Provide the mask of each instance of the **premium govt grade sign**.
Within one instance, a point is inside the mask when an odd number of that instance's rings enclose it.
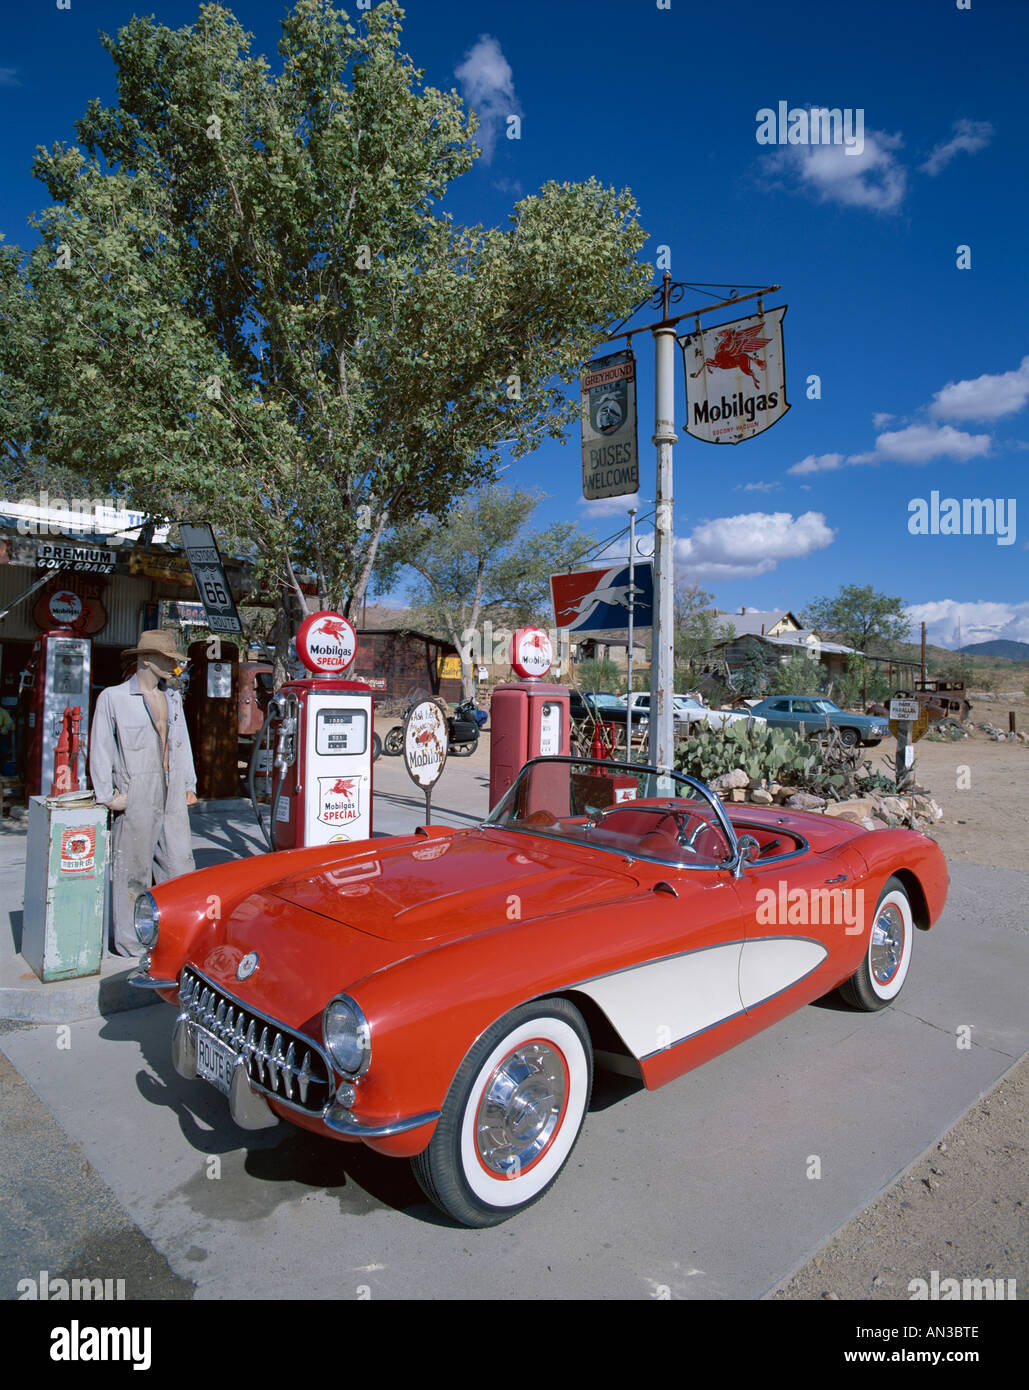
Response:
[[[631,351],[626,350],[590,361],[580,381],[582,421],[583,497],[589,500],[637,493],[639,489],[635,358]]]

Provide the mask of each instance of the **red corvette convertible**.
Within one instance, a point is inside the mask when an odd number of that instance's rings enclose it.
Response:
[[[845,821],[773,807],[723,806],[703,783],[682,775],[626,764],[546,757],[529,763],[485,823],[475,828],[421,827],[415,834],[284,852],[225,864],[168,882],[137,900],[135,929],[147,951],[135,980],[179,1007],[171,1048],[178,1073],[219,1087],[239,1125],[257,1129],[281,1120],[410,1160],[427,1196],[454,1219],[471,1227],[497,1224],[537,1201],[556,1179],[577,1141],[589,1103],[595,1064],[634,1076],[655,1089],[835,988],[857,1009],[879,1010],[898,995],[909,969],[915,928],[929,929],[942,911],[947,889],[946,863],[934,841],[904,829],[868,832]]]

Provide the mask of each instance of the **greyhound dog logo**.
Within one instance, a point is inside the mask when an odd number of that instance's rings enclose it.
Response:
[[[574,611],[578,617],[588,616],[597,606],[604,604],[628,610],[630,590],[634,604],[643,594],[643,590],[637,585],[626,584],[597,588],[591,591],[564,611]]]
[[[769,337],[761,337],[762,325],[755,324],[741,330],[733,327],[720,331],[716,345],[714,357],[706,358],[701,366],[690,376],[694,380],[702,371],[739,369],[758,386],[761,386],[751,367],[751,359],[764,372],[767,362],[756,354],[773,340]]]

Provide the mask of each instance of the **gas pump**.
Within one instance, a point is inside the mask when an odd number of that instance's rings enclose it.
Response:
[[[23,674],[23,688],[27,690],[27,720],[26,792],[28,797],[86,789],[86,762],[90,709],[91,643],[89,638],[76,635],[70,628],[57,628],[44,633],[35,641],[29,669]]]
[[[342,841],[358,841],[372,836],[372,747],[374,696],[368,684],[340,678],[356,657],[356,632],[344,616],[321,611],[303,620],[296,637],[297,656],[313,676],[284,683],[271,699],[265,725],[255,743],[251,764],[251,790],[263,749],[270,749],[272,763],[270,848],[281,850]]]
[[[193,643],[189,646],[190,678],[183,704],[197,775],[197,795],[201,800],[235,797],[238,793],[238,702],[239,668],[237,647],[218,638]]]
[[[527,761],[538,756],[570,755],[570,697],[567,687],[543,682],[553,660],[552,645],[546,632],[537,628],[522,628],[512,635],[510,659],[513,671],[522,680],[497,687],[491,701],[490,808],[495,807]]]

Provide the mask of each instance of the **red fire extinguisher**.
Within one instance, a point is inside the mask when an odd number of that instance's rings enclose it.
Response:
[[[54,795],[79,790],[78,763],[80,745],[79,732],[81,717],[81,707],[65,707],[60,734],[54,752],[54,775],[49,794]]]

